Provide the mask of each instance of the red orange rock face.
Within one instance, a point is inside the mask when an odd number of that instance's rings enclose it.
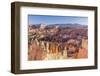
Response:
[[[62,28],[56,27],[50,28],[42,27],[44,28],[40,27],[41,28],[37,27],[39,28],[33,28],[33,25],[32,27],[28,27],[30,28],[28,32],[28,47],[29,45],[28,52],[28,60],[52,60],[67,59],[73,59],[88,58],[88,41],[87,32],[87,28],[81,27],[77,29],[78,28],[71,28],[73,27],[69,28],[70,27]]]

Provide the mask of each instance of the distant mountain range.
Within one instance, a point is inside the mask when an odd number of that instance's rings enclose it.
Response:
[[[88,28],[88,26],[87,25],[77,24],[50,24],[45,26],[47,27],[45,28],[55,28],[53,27],[58,26],[60,28],[67,28],[65,27],[74,28]],[[35,24],[31,25],[28,25],[35,28],[38,28],[42,25],[40,24]]]

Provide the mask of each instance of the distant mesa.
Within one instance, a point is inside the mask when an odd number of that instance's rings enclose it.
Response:
[[[28,25],[31,26],[33,28],[43,28],[41,29],[48,28],[87,28],[88,26],[87,25],[77,24],[78,23],[72,24],[48,24],[48,25],[44,23],[40,23],[42,24],[38,24]]]

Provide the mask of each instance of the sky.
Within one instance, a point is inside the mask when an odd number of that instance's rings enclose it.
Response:
[[[28,24],[30,25],[35,24],[39,24],[44,23],[48,25],[49,24],[67,24],[72,23],[70,24],[74,24],[78,23],[76,24],[88,25],[88,17],[72,16],[57,16],[43,15],[28,15]]]

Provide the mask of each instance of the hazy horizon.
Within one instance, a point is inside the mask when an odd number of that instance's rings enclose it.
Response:
[[[43,23],[48,25],[57,24],[75,24],[88,25],[88,17],[72,16],[57,16],[43,15],[28,15],[28,25],[40,24]]]

